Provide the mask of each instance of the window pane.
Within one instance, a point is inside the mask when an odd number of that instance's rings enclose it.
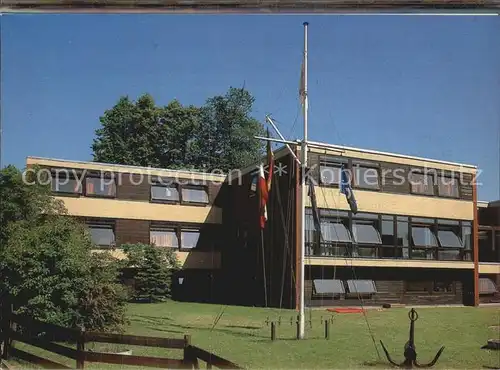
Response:
[[[208,203],[208,196],[207,191],[203,188],[182,188],[182,200],[186,202],[207,203]]]
[[[357,255],[358,257],[375,258],[376,256],[376,248],[368,247],[357,247]]]
[[[382,233],[382,243],[385,245],[394,245],[394,222],[391,220],[384,220],[383,218],[381,227]]]
[[[116,190],[114,179],[104,178],[97,178],[87,177],[86,180],[86,194],[90,195],[109,196],[115,196]]]
[[[406,247],[409,246],[409,239],[408,222],[400,221],[398,216],[397,229],[397,245]]]
[[[348,230],[344,225],[340,223],[336,223],[332,222],[322,221],[321,224],[321,230],[324,241],[339,242],[351,242],[351,238]]]
[[[56,192],[67,193],[81,194],[82,192],[82,187],[80,182],[75,179],[61,178],[53,177],[51,183],[52,187],[52,191]]]
[[[111,227],[90,226],[91,238],[93,243],[99,246],[110,246],[115,242],[115,238],[113,230]]]
[[[354,169],[356,185],[363,188],[379,189],[379,178],[377,169],[373,168],[369,168],[358,166],[357,165]]]
[[[379,234],[377,230],[370,224],[364,224],[354,223],[352,226],[353,230],[353,234],[354,240],[358,243],[381,244],[381,239]]]
[[[456,178],[439,177],[438,180],[438,193],[440,196],[455,197],[455,198],[459,197],[459,193],[458,182]]]
[[[413,248],[411,254],[412,252],[412,259],[424,259],[433,260],[435,259],[435,255],[434,250],[425,249]]]
[[[170,229],[168,230],[150,230],[150,243],[156,246],[161,247],[169,247],[178,248],[178,239],[174,229]]]
[[[463,248],[463,247],[462,243],[459,238],[453,231],[449,230],[438,230],[438,237],[441,247],[459,248]]]
[[[494,262],[496,259],[495,252],[493,249],[493,241],[494,243],[493,234],[493,230],[480,230],[478,234],[479,248],[479,260],[486,262]]]
[[[410,175],[410,181],[412,194],[413,193],[430,195],[434,195],[433,176],[429,174],[425,174],[415,173],[411,172]]]
[[[340,166],[320,164],[320,175],[321,183],[326,184],[339,184],[340,180]]]
[[[178,201],[179,199],[179,195],[178,190],[176,187],[170,186],[160,186],[155,185],[151,186],[151,198],[154,200],[163,200]]]
[[[201,233],[197,230],[181,230],[181,248],[186,249],[190,249],[196,247],[200,234]]]
[[[436,238],[434,234],[430,228],[426,227],[412,227],[412,237],[414,246],[436,247],[438,246]]]

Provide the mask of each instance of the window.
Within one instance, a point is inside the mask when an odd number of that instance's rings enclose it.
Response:
[[[348,160],[344,157],[326,156],[319,158],[319,183],[325,185],[338,185],[341,180],[341,167],[343,163],[347,168]]]
[[[440,176],[438,182],[438,194],[439,196],[448,197],[458,198],[459,196],[459,189],[458,182],[456,178]]]
[[[441,247],[446,248],[463,248],[462,242],[461,241],[454,231],[450,230],[438,230],[438,236],[439,242]]]
[[[322,162],[320,165],[320,183],[326,185],[339,185],[341,178],[341,164]]]
[[[161,247],[178,248],[178,238],[175,229],[167,229],[161,230],[159,229],[150,231],[150,243],[156,245],[154,246]]]
[[[73,194],[82,194],[82,187],[81,182],[73,178],[59,176],[57,175],[52,177],[51,186],[52,191],[60,193]]]
[[[385,258],[391,258],[399,256],[395,248],[396,240],[395,235],[395,227],[394,216],[383,215],[381,223],[381,238],[383,246],[380,250],[380,257]]]
[[[426,174],[410,172],[410,176],[411,192],[415,194],[434,195],[434,183],[432,174]]]
[[[181,249],[191,249],[196,247],[200,235],[200,231],[196,229],[181,229]]]
[[[100,247],[111,247],[115,242],[115,237],[112,225],[89,225],[91,235],[91,239],[94,244]]]
[[[430,226],[412,226],[412,237],[413,245],[419,247],[436,247],[438,246],[436,238]]]
[[[339,222],[335,222],[334,220],[321,220],[321,231],[324,241],[329,242],[335,242],[348,243],[352,242],[350,234],[348,230],[343,223]]]
[[[409,228],[408,217],[398,216],[397,219],[397,247],[402,247],[402,258],[409,258],[409,242],[410,238],[409,233]]]
[[[377,168],[361,166],[357,164],[354,168],[354,175],[355,182],[357,187],[367,189],[380,189],[379,173]]]
[[[472,232],[471,223],[469,222],[462,222],[462,238],[464,246],[464,249],[469,250],[473,249],[472,248]]]
[[[109,197],[115,197],[116,193],[116,189],[115,182],[113,178],[96,177],[86,177],[86,195],[98,196]]]
[[[314,250],[318,247],[317,243],[318,239],[317,236],[317,232],[315,229],[313,217],[310,209],[306,209],[305,228],[305,237],[306,249],[305,251],[306,255],[315,255]]]
[[[369,221],[365,221],[355,220],[352,227],[353,231],[353,237],[355,242],[357,243],[378,244],[382,244],[381,238],[379,232],[375,228],[373,224]]]
[[[152,200],[163,201],[179,201],[179,193],[177,187],[174,185],[168,186],[152,185],[151,188],[151,198]]]
[[[183,202],[194,203],[201,203],[206,204],[209,202],[208,198],[208,194],[206,188],[201,186],[199,187],[192,186],[182,187],[182,200]]]

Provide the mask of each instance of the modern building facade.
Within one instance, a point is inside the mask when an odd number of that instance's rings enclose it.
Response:
[[[314,227],[311,198],[306,199],[306,230],[305,285],[307,306],[356,305],[361,298],[365,304],[400,303],[423,304],[475,304],[495,301],[500,280],[500,207],[494,203],[488,205],[477,201],[477,190],[474,181],[477,171],[474,166],[388,153],[310,142],[308,158],[311,177],[314,183],[321,230]],[[257,164],[225,175],[28,157],[27,166],[39,165],[50,170],[54,177],[66,176],[69,180],[58,188],[53,186],[54,196],[64,201],[70,215],[84,220],[90,227],[95,243],[122,257],[119,246],[125,243],[150,242],[160,247],[174,248],[183,266],[174,290],[177,299],[257,306],[296,308],[300,277],[300,169],[286,147],[274,151],[275,167],[267,208],[268,219],[264,229],[260,228],[260,196],[257,184],[259,174]],[[353,191],[358,207],[354,214],[339,188],[341,165],[350,171]],[[292,150],[300,157],[300,145]]]

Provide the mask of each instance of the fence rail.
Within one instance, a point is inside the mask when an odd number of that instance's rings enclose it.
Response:
[[[45,368],[56,369],[67,369],[72,367],[47,359],[20,349],[14,346],[15,341],[24,343],[65,357],[74,360],[77,369],[83,369],[86,362],[90,362],[176,369],[199,369],[198,360],[204,361],[208,370],[212,366],[224,369],[242,369],[239,366],[223,358],[191,344],[191,336],[185,335],[183,339],[177,338],[167,338],[81,331],[39,321],[25,316],[12,313],[12,309],[4,304],[1,306],[0,327],[0,342],[3,348],[1,355],[2,363],[6,369],[13,368],[5,362],[12,356]],[[184,350],[181,359],[97,352],[85,350],[85,344],[91,342],[109,343]],[[59,343],[54,342],[76,343],[76,349]]]

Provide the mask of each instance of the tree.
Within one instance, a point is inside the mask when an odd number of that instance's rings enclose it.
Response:
[[[50,186],[44,185],[47,179],[39,167],[33,167],[31,171],[26,171],[23,176],[22,172],[14,166],[10,165],[3,168],[0,172],[0,198],[1,202],[0,213],[0,250],[6,245],[8,237],[8,225],[13,222],[23,220],[35,222],[46,214],[64,214],[66,211],[62,202],[50,196]]]
[[[172,169],[186,164],[187,143],[189,139],[197,129],[198,123],[199,109],[193,106],[184,107],[178,101],[174,100],[164,107],[157,107],[151,95],[144,94],[135,103],[127,97],[121,97],[116,105],[111,109],[106,111],[100,119],[101,127],[96,130],[96,136],[92,146],[94,161],[110,163],[157,167],[164,167],[167,163]]]
[[[246,89],[231,87],[224,96],[216,96],[208,99],[206,103],[201,109],[201,128],[196,134],[193,143],[192,157],[190,159],[191,163],[200,168],[205,168],[209,170],[218,169],[226,172],[232,169],[242,168],[259,160],[263,154],[264,144],[253,137],[257,135],[263,135],[264,131],[262,124],[251,116],[252,107],[255,100]]]
[[[134,278],[135,282],[134,287],[134,299],[140,301],[157,302],[165,299],[171,297],[172,273],[180,268],[177,258],[174,252],[167,248],[159,248],[149,244],[137,243],[139,244],[126,244],[122,246],[127,256],[126,265],[136,271]]]
[[[125,322],[125,306],[126,300],[123,287],[117,283],[118,275],[117,265],[109,254],[94,255],[92,251],[93,246],[88,229],[75,219],[67,216],[62,202],[56,201],[50,194],[50,187],[45,185],[48,174],[38,169],[23,174],[12,165],[0,170],[0,194],[2,198],[2,206],[0,210],[2,233],[2,247],[0,251],[0,294],[2,301],[8,296],[14,305],[15,312],[25,314],[40,320],[68,327],[84,326],[92,330],[112,330],[120,328]]]
[[[152,97],[147,94],[143,95],[135,102],[126,97],[121,97],[116,105],[105,113],[100,119],[101,127],[97,129],[92,148],[95,161],[122,164],[170,168],[188,168],[209,171],[216,169],[224,171],[243,167],[259,159],[263,152],[264,145],[253,137],[264,133],[262,124],[251,116],[254,99],[248,91],[238,88],[230,88],[226,95],[209,98],[202,107],[184,106],[176,100],[163,107],[156,106]]]

